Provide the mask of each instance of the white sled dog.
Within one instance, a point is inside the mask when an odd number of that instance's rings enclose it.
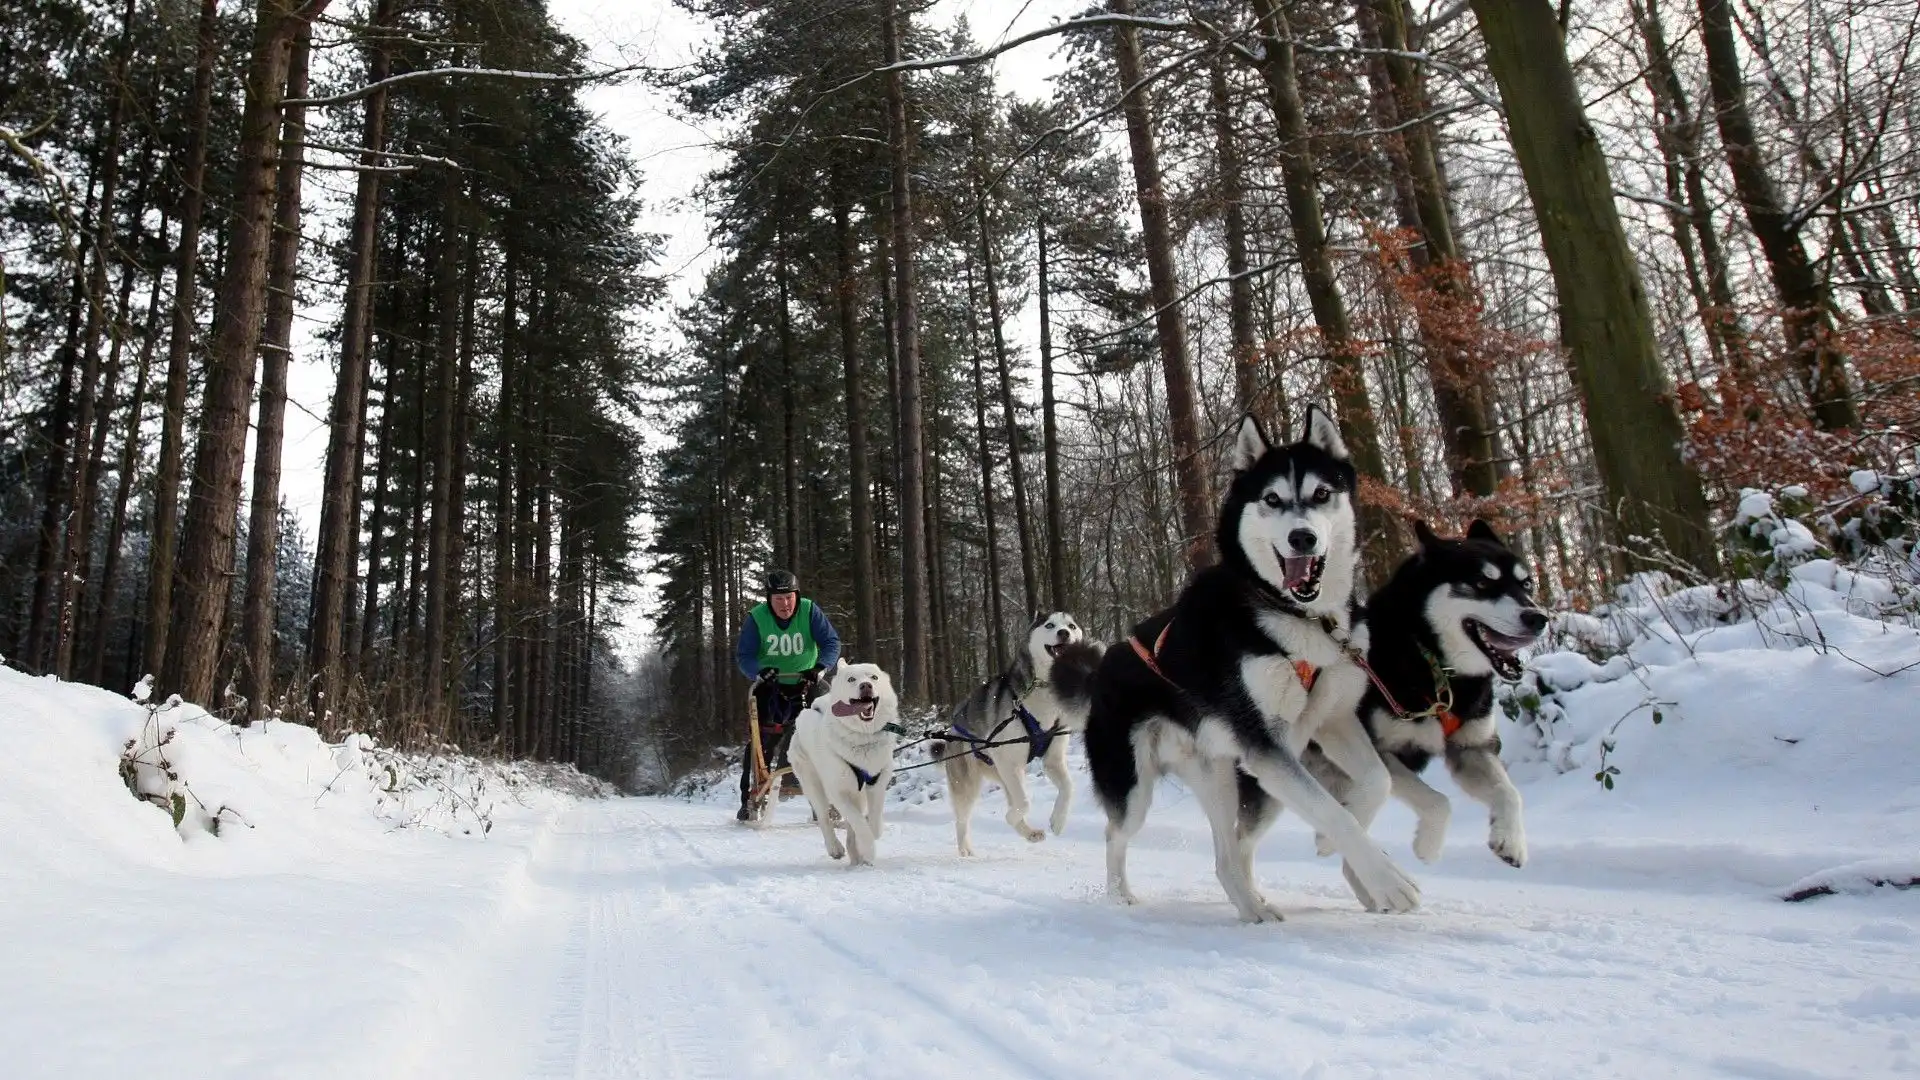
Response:
[[[1221,562],[1194,575],[1171,608],[1140,622],[1125,645],[1109,649],[1097,673],[1085,740],[1095,791],[1107,812],[1108,890],[1120,902],[1136,902],[1126,878],[1127,842],[1143,825],[1158,776],[1172,772],[1192,791],[1210,820],[1218,879],[1244,922],[1282,918],[1257,889],[1251,864],[1256,845],[1283,806],[1293,808],[1342,853],[1347,880],[1368,910],[1399,912],[1417,907],[1420,890],[1366,834],[1370,819],[1357,819],[1305,768],[1300,757],[1313,739],[1362,792],[1355,805],[1379,805],[1391,782],[1355,711],[1367,681],[1349,650],[1364,648],[1352,596],[1356,562],[1355,471],[1334,421],[1319,408],[1309,408],[1303,441],[1274,446],[1251,416],[1242,422],[1232,456],[1233,475],[1215,534]]]
[[[1057,791],[1048,826],[1056,836],[1065,829],[1073,791],[1067,764],[1068,734],[1084,729],[1090,703],[1089,681],[1101,658],[1101,647],[1084,642],[1081,628],[1069,613],[1053,612],[1033,620],[1023,646],[1007,671],[986,681],[954,709],[946,722],[957,738],[931,741],[930,758],[944,763],[960,856],[972,856],[971,817],[984,782],[995,779],[1006,793],[1008,825],[1029,842],[1040,842],[1046,834],[1026,821],[1030,803],[1025,784],[1026,766],[1037,757]]]
[[[812,705],[798,715],[789,758],[823,835],[828,856],[835,859],[850,855],[850,865],[869,864],[874,860],[877,839],[882,833],[885,796],[894,772],[895,733],[888,726],[897,727],[897,697],[887,675],[875,664],[841,663],[825,680]],[[838,810],[838,823],[849,832],[845,847],[838,838],[831,810]]]
[[[1494,713],[1494,679],[1516,681],[1524,670],[1517,653],[1535,642],[1549,621],[1533,600],[1529,569],[1486,521],[1474,520],[1464,539],[1438,537],[1424,522],[1415,523],[1419,547],[1369,599],[1365,619],[1370,636],[1369,662],[1376,679],[1360,703],[1360,714],[1392,777],[1391,794],[1417,812],[1414,851],[1422,861],[1435,862],[1441,854],[1450,813],[1449,800],[1419,775],[1438,756],[1464,792],[1489,808],[1489,848],[1510,866],[1521,867],[1528,856],[1521,797],[1502,765]],[[1350,806],[1356,803],[1343,774],[1318,754],[1308,753],[1307,764],[1329,789]],[[1375,808],[1356,808],[1356,814],[1371,815]],[[1323,838],[1322,853],[1331,853]]]

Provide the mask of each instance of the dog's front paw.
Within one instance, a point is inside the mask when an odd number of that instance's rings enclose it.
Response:
[[[838,860],[846,856],[846,848],[836,839],[827,845],[827,851],[831,859]]]
[[[1495,818],[1492,823],[1489,836],[1489,848],[1503,861],[1515,868],[1522,867],[1527,860],[1527,845],[1524,827],[1518,818],[1509,819]]]
[[[1362,903],[1370,910],[1385,913],[1401,913],[1415,910],[1420,905],[1420,888],[1410,877],[1382,853],[1377,860],[1367,860],[1367,865],[1353,865],[1357,893],[1363,892]]]
[[[1316,856],[1325,857],[1334,854],[1337,849],[1332,839],[1323,834],[1316,833],[1315,839],[1316,845]]]
[[[1068,808],[1064,806],[1057,806],[1052,813],[1049,823],[1049,827],[1052,833],[1057,836],[1063,834],[1068,820]]]

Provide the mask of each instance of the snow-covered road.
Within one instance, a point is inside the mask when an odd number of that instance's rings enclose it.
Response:
[[[1277,829],[1260,862],[1268,894],[1291,914],[1283,925],[1240,926],[1212,880],[1203,822],[1181,792],[1169,788],[1137,851],[1138,909],[1114,908],[1099,893],[1098,817],[1077,812],[1067,835],[1030,848],[983,814],[976,860],[958,858],[942,803],[896,810],[876,867],[853,870],[827,860],[797,801],[764,833],[738,827],[718,804],[632,798],[580,805],[552,822],[499,919],[440,973],[436,1008],[410,1021],[402,1074],[420,1077],[1235,1077],[1848,1076],[1913,1075],[1920,993],[1912,962],[1920,942],[1911,895],[1786,906],[1753,889],[1708,888],[1682,871],[1601,888],[1544,834],[1535,866],[1510,872],[1472,842],[1474,807],[1462,805],[1447,863],[1422,870],[1428,903],[1410,917],[1363,914],[1298,827]]]

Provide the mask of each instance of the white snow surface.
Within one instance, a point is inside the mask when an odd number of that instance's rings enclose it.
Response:
[[[5,1077],[361,1078],[916,1077],[1885,1077],[1920,1075],[1920,890],[1854,888],[1863,877],[1920,867],[1920,670],[1877,676],[1920,658],[1914,632],[1850,614],[1839,600],[1818,611],[1825,652],[1783,635],[1788,614],[1708,629],[1642,628],[1625,661],[1598,664],[1570,652],[1534,658],[1535,677],[1552,697],[1545,729],[1507,724],[1508,757],[1526,798],[1531,861],[1513,871],[1485,850],[1485,812],[1430,769],[1456,810],[1445,859],[1429,868],[1411,858],[1412,815],[1390,806],[1373,835],[1423,883],[1424,907],[1403,917],[1365,914],[1297,819],[1285,818],[1264,843],[1256,871],[1286,922],[1243,927],[1214,881],[1205,821],[1187,792],[1166,782],[1132,854],[1138,908],[1115,907],[1102,893],[1102,820],[1083,770],[1067,832],[1031,846],[1006,829],[991,793],[976,813],[976,859],[959,859],[937,769],[902,774],[875,867],[852,869],[828,859],[801,799],[781,804],[763,831],[734,823],[731,780],[701,799],[578,799],[528,786],[496,796],[484,838],[460,812],[422,815],[384,795],[362,747],[326,746],[307,729],[277,724],[237,733],[188,708],[172,713],[177,771],[201,799],[236,811],[215,837],[129,795],[115,764],[148,713],[109,693],[0,671],[0,1068]],[[1789,905],[1778,896],[1802,879],[1835,881],[1841,894]],[[1613,791],[1594,781],[1603,742],[1612,741]],[[1036,768],[1030,781],[1041,822],[1054,794]]]

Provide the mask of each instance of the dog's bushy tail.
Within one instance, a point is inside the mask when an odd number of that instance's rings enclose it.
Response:
[[[1095,678],[1105,650],[1097,643],[1082,641],[1061,647],[1052,658],[1050,678],[1057,699],[1073,728],[1083,728],[1091,707]]]

